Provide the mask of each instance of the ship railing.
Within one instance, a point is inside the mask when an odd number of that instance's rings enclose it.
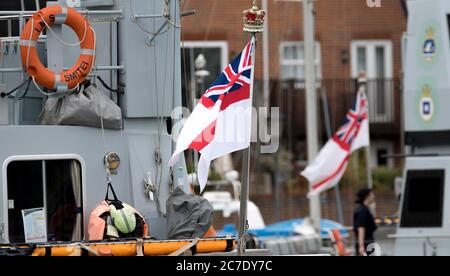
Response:
[[[6,21],[8,28],[8,37],[0,38],[1,42],[14,43],[19,43],[24,24],[26,19],[30,18],[36,11],[0,11],[0,21]],[[122,17],[123,11],[121,10],[79,10],[80,13],[89,16],[115,15],[116,17],[112,19],[116,21]],[[112,65],[110,66],[97,66],[93,69],[99,71],[122,71],[125,69],[123,65]],[[0,73],[6,73],[23,72],[23,67],[17,67],[15,68],[0,68]],[[12,24],[13,20],[19,20],[19,36],[13,36],[12,31]],[[44,40],[48,37],[45,35],[41,35],[40,39]],[[65,68],[66,70],[70,68]]]

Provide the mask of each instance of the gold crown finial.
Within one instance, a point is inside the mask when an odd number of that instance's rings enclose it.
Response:
[[[257,5],[256,0],[253,0],[253,5],[252,9],[254,10],[258,10],[258,9]]]
[[[259,9],[256,3],[256,0],[253,0],[253,7],[243,12],[244,30],[246,32],[254,33],[258,33],[263,32],[264,24],[266,13],[265,11]]]

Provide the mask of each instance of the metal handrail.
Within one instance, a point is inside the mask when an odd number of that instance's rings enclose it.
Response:
[[[450,235],[424,235],[414,234],[410,235],[402,234],[404,235],[398,234],[392,234],[387,236],[390,239],[431,239],[429,238],[436,239],[449,239],[450,237]]]
[[[9,22],[14,19],[18,19],[21,24],[19,25],[23,25],[23,20],[30,17],[38,11],[0,11],[0,21],[5,20]],[[108,15],[117,14],[122,15],[124,11],[120,9],[118,10],[78,10],[79,13],[86,15]],[[93,69],[100,71],[114,71],[112,70],[122,71],[125,69],[123,65],[119,65],[117,66],[98,66]],[[0,73],[4,73],[23,72],[23,68],[0,68]],[[23,29],[19,27],[20,31]]]
[[[123,10],[119,9],[120,10],[76,10],[80,13],[86,15],[98,15],[119,14],[123,14]],[[38,11],[0,11],[0,15],[7,16],[17,16],[14,18],[18,18],[21,16],[26,17],[30,17]]]
[[[121,71],[125,69],[126,68],[122,65],[117,65],[119,66],[100,66],[94,67],[93,71],[94,70],[101,71]],[[18,72],[22,72],[25,70],[21,67],[19,68],[0,68],[0,73],[11,73]],[[66,68],[63,70],[67,70],[71,68]]]
[[[15,15],[2,15],[4,16],[0,16],[0,21],[15,19],[19,19],[19,17]]]

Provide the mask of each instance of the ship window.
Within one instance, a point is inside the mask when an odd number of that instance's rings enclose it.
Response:
[[[420,171],[408,171],[406,181],[405,194],[402,211],[401,223],[401,227],[406,228],[421,228],[442,227],[443,219],[444,182],[445,174],[444,170],[424,170]]]
[[[14,243],[21,243],[25,242],[24,226],[22,210],[28,210],[38,208],[44,208],[46,221],[47,237],[47,241],[77,241],[81,240],[83,236],[82,215],[82,191],[81,166],[78,160],[38,160],[36,161],[14,161],[10,163],[7,168],[8,208],[8,224],[9,242]]]

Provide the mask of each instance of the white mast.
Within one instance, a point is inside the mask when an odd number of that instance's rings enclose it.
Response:
[[[305,59],[305,77],[306,99],[307,142],[308,160],[309,164],[313,162],[318,153],[318,130],[317,126],[318,120],[316,87],[315,57],[314,44],[315,44],[314,31],[314,13],[313,0],[303,0],[303,17],[304,37]],[[310,217],[313,219],[316,230],[320,231],[321,210],[320,209],[320,195],[314,195],[310,197]]]

